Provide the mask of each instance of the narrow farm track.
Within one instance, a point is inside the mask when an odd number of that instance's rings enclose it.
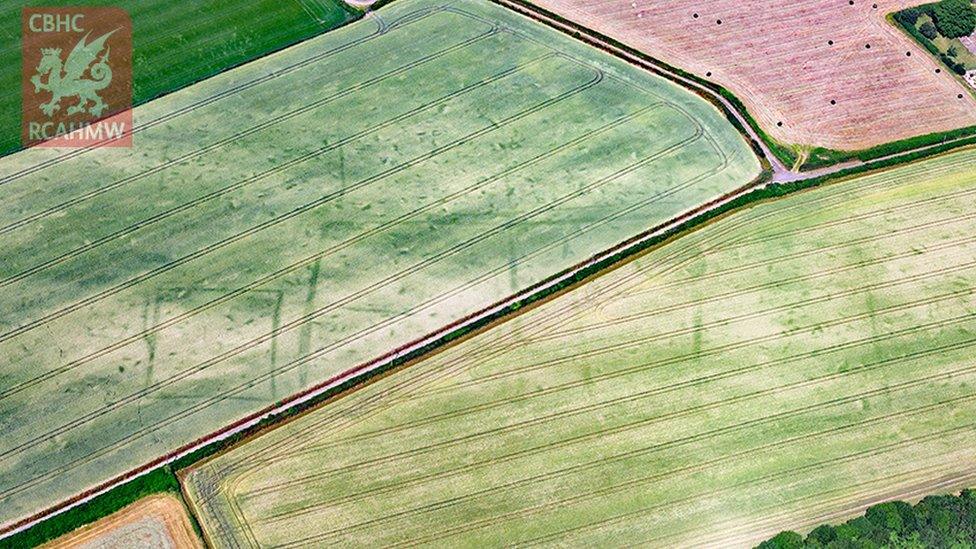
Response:
[[[264,417],[487,317],[703,210],[741,195],[754,185],[760,169],[747,144],[710,105],[686,91],[491,5],[477,0],[446,4],[425,0],[407,0],[369,18],[141,107],[135,113],[142,149],[29,150],[1,159],[0,197],[11,206],[0,214],[0,306],[10,313],[0,318],[0,422],[6,433],[0,448],[0,523],[6,532],[22,528],[53,510],[65,509],[155,465],[245,428]],[[379,98],[393,96],[397,104],[377,108]],[[364,51],[379,58],[364,66]],[[228,124],[227,111],[243,113]],[[274,140],[274,150],[257,147]]]
[[[756,532],[738,526],[755,523],[770,532],[830,514],[839,518],[860,511],[879,495],[924,485],[953,489],[968,476],[959,467],[976,454],[971,444],[976,407],[972,361],[976,266],[972,259],[975,150],[969,149],[889,171],[865,176],[741,211],[682,237],[680,246],[665,245],[587,284],[194,467],[183,480],[215,546],[391,545],[599,545],[605,543],[662,546],[700,542],[736,547],[755,541]]]

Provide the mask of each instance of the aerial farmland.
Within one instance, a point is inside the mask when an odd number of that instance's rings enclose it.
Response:
[[[184,549],[195,549],[202,548],[202,544],[191,526],[183,502],[173,495],[151,495],[117,512],[94,523],[46,544],[44,549],[77,549],[101,547],[150,547]]]
[[[730,0],[697,1],[685,0],[537,0],[532,3],[700,77],[724,85],[742,101],[763,129],[774,139],[785,145],[847,150],[864,149],[899,140],[976,125],[976,95],[885,18],[887,14],[920,3],[909,0],[829,0],[821,2],[796,2],[789,0],[761,0],[750,2]]]
[[[976,148],[854,179],[749,208],[654,249],[631,263],[513,319],[190,469],[183,478],[210,543],[217,547],[400,546],[602,546],[719,547],[748,547],[784,528],[809,529],[820,522],[851,517],[876,502],[962,488],[976,480],[976,368],[972,364],[976,228]]]
[[[0,548],[615,547],[801,549],[976,547],[976,84],[976,0],[825,0],[817,2],[700,0],[55,0],[47,5],[24,0],[0,6],[0,394]]]
[[[701,204],[750,184],[762,168],[746,141],[712,105],[688,91],[486,2],[444,3],[404,0],[355,23],[136,108],[133,148],[31,149],[0,159],[0,362],[0,499],[0,524],[21,519],[135,469],[478,311]]]

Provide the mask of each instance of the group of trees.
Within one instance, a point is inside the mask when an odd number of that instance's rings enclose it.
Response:
[[[934,25],[927,22],[918,29],[930,40],[935,38],[935,31],[948,38],[957,38],[970,35],[976,30],[976,9],[973,5],[973,0],[942,0],[938,2],[905,9],[897,14],[906,22],[914,26],[921,16],[927,14],[932,18]]]
[[[976,29],[976,10],[973,6],[972,0],[943,0],[933,5],[931,15],[940,34],[948,38],[957,38],[971,35]]]
[[[795,532],[783,532],[760,545],[758,549],[813,549],[928,548],[976,547],[976,492],[967,489],[957,496],[950,495],[926,497],[914,506],[901,501],[889,502],[870,507],[865,514],[838,526],[824,525],[817,527],[805,537]]]
[[[939,2],[906,9],[895,14],[895,19],[913,36],[934,55],[940,58],[945,65],[958,74],[963,75],[967,72],[966,66],[957,59],[957,54],[951,46],[948,51],[943,52],[933,42],[940,34],[948,38],[956,38],[969,35],[976,31],[976,9],[971,0],[943,0]],[[924,15],[928,15],[931,21],[926,21],[916,28],[917,21]]]

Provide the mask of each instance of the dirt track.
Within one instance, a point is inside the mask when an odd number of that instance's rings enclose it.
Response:
[[[160,494],[144,498],[115,513],[96,522],[59,538],[43,546],[48,549],[86,548],[84,549],[109,548],[129,549],[134,548],[150,548],[197,549],[202,547],[188,520],[185,510],[181,502],[173,496]]]
[[[738,96],[768,133],[781,142],[853,150],[923,134],[976,124],[976,100],[926,53],[885,20],[885,14],[918,3],[913,0],[881,0],[877,2],[838,0],[803,5],[786,0],[715,1],[687,0],[538,0],[535,4],[695,74],[725,86]]]

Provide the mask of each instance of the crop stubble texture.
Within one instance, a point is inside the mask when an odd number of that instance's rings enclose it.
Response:
[[[811,145],[843,150],[857,150],[916,136],[976,125],[976,98],[923,49],[886,21],[885,14],[920,3],[912,0],[855,1],[795,2],[791,0],[601,0],[535,0],[535,4],[668,63],[722,85],[739,97],[767,133],[784,144]]]

